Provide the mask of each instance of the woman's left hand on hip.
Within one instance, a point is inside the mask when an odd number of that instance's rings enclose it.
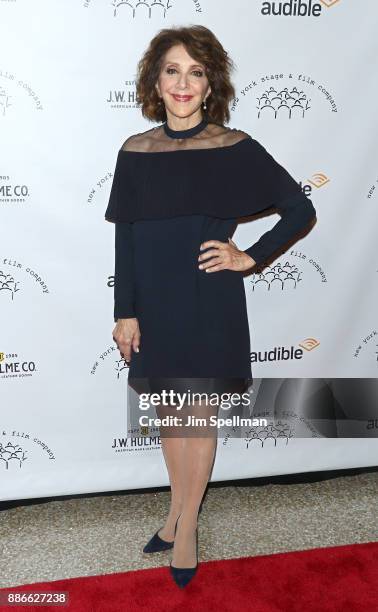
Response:
[[[256,264],[255,260],[246,253],[238,248],[232,239],[228,237],[228,243],[217,240],[210,240],[203,242],[200,246],[200,250],[209,249],[206,253],[201,253],[198,258],[199,264],[199,268],[207,272],[214,272],[226,269],[236,271],[245,271]]]

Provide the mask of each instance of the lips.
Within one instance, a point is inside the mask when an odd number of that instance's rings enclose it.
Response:
[[[177,95],[173,94],[173,98],[178,101],[185,102],[191,100],[193,96],[185,95]]]

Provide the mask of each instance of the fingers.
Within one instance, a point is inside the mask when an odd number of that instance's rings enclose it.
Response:
[[[140,334],[136,334],[133,339],[132,344],[133,349],[135,352],[139,352],[140,338]]]
[[[116,328],[113,334],[113,338],[115,341],[122,357],[128,362],[130,362],[132,357],[132,351],[139,352],[140,341],[141,335],[139,329],[135,330],[131,329],[127,325],[119,328]]]
[[[235,270],[241,270],[236,257],[240,252],[234,241],[229,236],[228,243],[215,240],[210,240],[205,242],[200,245],[200,249],[208,248],[212,246],[215,248],[209,250],[205,253],[201,253],[198,258],[199,264],[199,269],[209,272],[214,272],[226,269]]]
[[[205,253],[201,253],[198,258],[198,262],[207,262],[199,264],[199,269],[207,269],[210,263],[211,267],[216,263],[222,263],[221,255],[224,255],[224,251],[226,251],[230,248],[229,244],[216,240],[210,240],[205,242],[200,245],[200,250],[212,246],[216,247],[209,250]]]
[[[219,256],[216,257],[212,257],[211,260],[201,264],[199,266],[200,269],[205,271],[206,272],[214,271],[226,268],[224,260]]]
[[[219,250],[217,249],[212,249],[204,253],[199,255],[198,260],[199,261],[205,261],[212,257],[216,257],[219,256]]]
[[[118,347],[121,353],[126,361],[129,362],[131,361],[131,347],[132,343],[131,338],[127,338],[119,342]]]
[[[200,249],[201,251],[210,247],[224,248],[222,247],[227,246],[228,246],[227,243],[217,240],[209,240],[204,242],[200,245]]]
[[[207,273],[214,272],[221,270],[227,269],[225,265],[221,264],[217,264],[206,268],[204,271]]]
[[[227,266],[229,259],[231,263],[231,257],[228,252],[229,250],[229,245],[226,243],[222,243],[218,241],[209,241],[203,244],[207,244],[210,242],[219,242],[222,246],[222,250],[219,248],[215,249],[211,249],[205,253],[199,255],[198,259],[199,263],[199,269],[206,271],[206,272],[222,270]]]

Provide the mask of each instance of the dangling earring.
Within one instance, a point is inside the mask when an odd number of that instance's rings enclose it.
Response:
[[[207,107],[206,102],[206,98],[203,102],[203,108],[205,111]]]

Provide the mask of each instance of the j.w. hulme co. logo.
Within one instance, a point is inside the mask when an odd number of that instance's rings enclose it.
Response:
[[[130,80],[126,80],[121,88],[116,89],[116,88],[110,90],[107,97],[106,102],[111,108],[122,109],[129,109],[138,108],[141,106],[137,102],[136,97],[135,80],[131,79]]]
[[[11,179],[10,175],[4,175],[0,177],[0,203],[3,205],[7,204],[14,207],[28,202],[30,197],[30,190],[29,186],[25,184],[21,184]]]
[[[9,351],[5,352],[0,352],[0,379],[16,379],[33,376],[38,371],[36,362],[32,359],[23,358],[16,352]]]

